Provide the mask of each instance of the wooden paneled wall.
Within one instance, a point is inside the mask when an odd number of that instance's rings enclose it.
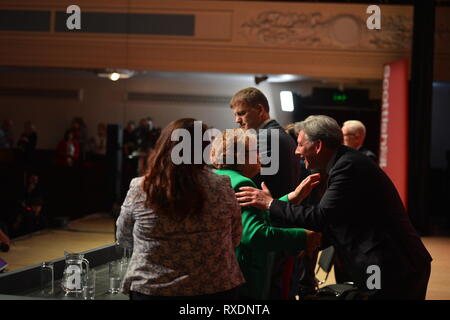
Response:
[[[381,5],[381,30],[369,30],[365,23],[369,16],[366,12],[368,4],[335,4],[329,3],[233,1],[129,0],[77,0],[76,4],[81,8],[81,27],[83,32],[57,32],[55,17],[75,2],[64,0],[3,0],[0,6],[0,10],[34,10],[50,12],[49,31],[22,31],[6,30],[0,31],[0,64],[12,66],[41,66],[87,68],[122,68],[146,70],[222,72],[243,73],[287,73],[321,77],[381,79],[383,63],[409,57],[412,37],[412,6]],[[123,13],[131,15],[153,14],[160,15],[188,15],[194,17],[194,35],[139,34],[121,33],[96,33],[83,30],[83,22],[87,21],[88,14],[93,12],[115,14]]]

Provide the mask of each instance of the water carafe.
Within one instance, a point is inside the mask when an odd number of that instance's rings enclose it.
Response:
[[[64,270],[61,284],[62,288],[66,295],[74,294],[76,295],[82,293],[82,284],[83,278],[88,274],[89,270],[89,260],[85,259],[83,254],[77,253],[71,253],[64,251],[65,261],[65,266]],[[85,267],[83,269],[83,263]]]

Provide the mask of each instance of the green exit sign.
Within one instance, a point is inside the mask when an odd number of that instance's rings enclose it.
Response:
[[[347,94],[343,93],[334,93],[332,97],[333,101],[348,101],[348,97]]]

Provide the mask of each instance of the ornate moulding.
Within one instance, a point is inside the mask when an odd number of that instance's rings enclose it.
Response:
[[[353,13],[340,13],[334,15],[318,11],[302,12],[265,11],[248,18],[240,24],[240,33],[251,45],[261,45],[271,47],[280,47],[306,49],[324,49],[328,50],[341,49],[366,51],[370,50],[391,51],[402,51],[409,50],[412,36],[412,18],[406,15],[396,14],[382,16],[381,30],[368,30],[366,23],[367,16],[359,16]]]

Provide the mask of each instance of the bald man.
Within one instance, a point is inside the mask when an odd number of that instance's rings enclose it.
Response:
[[[376,163],[378,163],[377,156],[371,151],[363,147],[364,142],[366,134],[366,129],[364,125],[361,121],[357,120],[349,120],[345,121],[342,127],[343,139],[343,144],[347,146],[357,150],[364,154],[370,158]]]

